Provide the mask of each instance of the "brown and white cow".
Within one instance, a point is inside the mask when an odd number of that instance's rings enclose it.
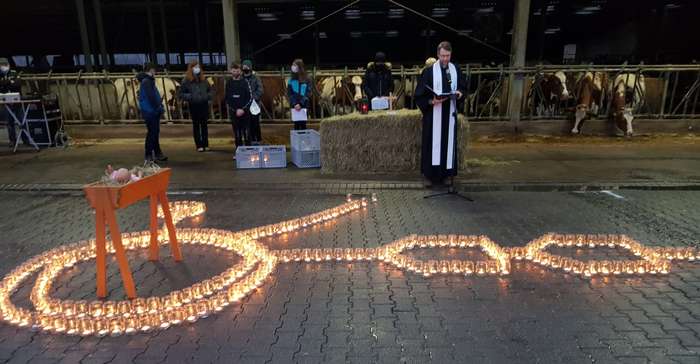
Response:
[[[117,98],[117,102],[120,108],[120,117],[123,119],[134,119],[138,118],[138,104],[139,84],[138,80],[129,78],[113,80]],[[162,78],[160,77],[156,79],[156,86],[162,98],[163,107],[166,111],[162,118],[165,120],[173,120],[177,102],[177,94],[180,86],[179,82],[169,78]]]
[[[323,111],[331,114],[336,113],[340,107],[342,112],[346,112],[347,107],[350,107],[350,112],[355,110],[356,103],[362,99],[362,77],[358,76],[321,76],[316,79],[316,86],[319,96],[319,105]]]
[[[264,114],[271,118],[285,118],[290,108],[289,102],[287,98],[287,84],[290,77],[274,76],[262,76],[260,77],[263,87],[263,94],[261,98],[261,107]]]
[[[575,88],[576,100],[575,122],[571,132],[573,134],[579,134],[582,123],[584,122],[588,115],[597,115],[602,105],[605,101],[605,88],[607,84],[607,74],[599,72],[584,72],[577,75]]]
[[[580,76],[577,86],[577,103],[574,128],[570,131],[574,134],[580,133],[581,125],[589,114],[597,114],[602,104],[606,103],[606,97],[610,97],[610,117],[617,127],[628,136],[632,136],[634,132],[633,125],[634,114],[642,107],[646,91],[645,79],[643,75],[632,73],[619,73],[610,84],[606,74],[598,72],[586,72]]]
[[[559,108],[561,102],[565,102],[569,99],[570,95],[567,85],[567,79],[566,74],[562,71],[558,71],[554,73],[539,73],[534,78],[530,90],[530,98],[537,115],[542,116],[542,115],[551,116],[555,115]]]
[[[610,88],[612,97],[611,116],[618,128],[624,132],[628,136],[632,136],[634,132],[633,127],[634,114],[640,111],[643,104],[646,91],[645,78],[643,74],[627,73],[623,73],[616,76]]]

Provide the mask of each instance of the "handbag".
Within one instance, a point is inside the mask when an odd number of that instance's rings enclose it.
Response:
[[[255,100],[252,100],[249,110],[252,115],[256,115],[260,114],[261,110],[259,105],[258,104]]]

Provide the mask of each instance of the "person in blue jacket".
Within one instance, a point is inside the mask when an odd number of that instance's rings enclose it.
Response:
[[[298,111],[304,108],[309,109],[312,92],[313,84],[307,74],[304,67],[304,63],[302,59],[295,59],[291,66],[291,76],[287,86],[289,103],[291,107]],[[294,124],[294,130],[306,130],[306,121],[296,121]]]
[[[144,68],[144,72],[138,73],[137,78],[140,84],[139,95],[138,101],[141,113],[147,127],[147,133],[145,141],[145,162],[157,161],[162,162],[167,161],[168,158],[164,155],[160,147],[159,141],[160,119],[164,111],[161,96],[156,86],[155,77],[158,66],[153,63],[148,63]]]

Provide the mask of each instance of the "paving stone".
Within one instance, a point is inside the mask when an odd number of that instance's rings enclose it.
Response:
[[[618,277],[586,280],[524,262],[515,263],[511,276],[497,278],[453,276],[424,277],[383,264],[365,262],[349,264],[282,264],[258,291],[210,318],[150,335],[98,339],[36,334],[0,323],[0,362],[53,362],[57,361],[112,362],[301,362],[317,363],[324,362],[563,362],[570,363],[597,362],[700,362],[700,268],[697,263],[673,263],[670,276]],[[626,191],[624,201],[595,193],[574,194],[562,192],[478,192],[475,205],[451,199],[425,201],[421,190],[380,191],[380,203],[363,212],[352,213],[331,224],[260,241],[273,249],[332,247],[376,247],[412,233],[486,234],[503,246],[519,246],[549,231],[565,233],[625,233],[646,244],[695,244],[700,233],[700,217],[695,212],[700,201],[700,191]],[[4,274],[26,258],[59,245],[90,238],[94,235],[92,217],[81,194],[49,195],[31,192],[21,193],[0,192],[0,274]],[[336,205],[345,198],[340,186],[327,193],[320,190],[268,191],[208,191],[203,195],[181,197],[205,200],[209,211],[197,225],[234,231],[293,218]],[[164,247],[160,267],[148,262],[144,253],[128,253],[139,293],[163,295],[219,273],[239,259],[235,254],[207,247],[183,246],[185,263],[173,263]],[[52,295],[62,298],[91,299],[94,292],[94,263],[87,263],[63,272],[54,284]],[[147,204],[138,204],[118,213],[124,231],[147,230]],[[108,274],[111,299],[123,299],[124,295],[116,263],[110,258]],[[422,259],[470,255],[475,252],[436,250],[411,252]],[[583,253],[591,259],[610,259],[620,253],[598,249]],[[25,286],[12,299],[29,306],[30,285]],[[41,226],[28,226],[20,221],[42,221]],[[183,226],[193,226],[193,221],[183,221]],[[257,206],[234,209],[230,206]]]

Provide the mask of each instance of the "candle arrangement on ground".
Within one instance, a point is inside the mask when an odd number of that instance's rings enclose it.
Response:
[[[547,234],[522,247],[502,247],[484,235],[411,235],[382,246],[373,248],[320,248],[271,250],[259,242],[260,238],[277,236],[336,219],[378,201],[374,193],[369,203],[366,198],[355,199],[349,194],[344,204],[306,216],[236,232],[217,229],[195,228],[178,228],[179,243],[209,246],[234,252],[243,258],[218,275],[160,297],[139,297],[132,300],[103,300],[85,301],[62,300],[51,297],[53,283],[65,269],[95,258],[96,240],[84,241],[56,248],[31,258],[5,276],[0,283],[0,317],[9,324],[47,332],[86,336],[116,336],[162,329],[207,317],[240,300],[262,284],[274,271],[279,263],[347,262],[378,261],[427,277],[444,274],[454,274],[482,276],[511,274],[511,260],[528,260],[543,266],[582,276],[664,274],[669,273],[671,260],[695,261],[700,258],[698,248],[648,247],[624,235],[573,235]],[[624,249],[637,256],[639,260],[623,260],[583,261],[546,252],[552,246],[587,248],[603,247]],[[411,250],[428,248],[479,249],[489,257],[485,260],[423,260],[404,254]],[[205,203],[184,201],[170,204],[174,223],[203,214],[206,209]],[[17,307],[10,298],[29,277],[37,275],[30,297],[34,309]],[[122,233],[123,244],[126,250],[147,249],[150,243],[150,231]],[[162,228],[158,235],[158,245],[168,244],[169,233]],[[114,254],[114,248],[110,246],[107,253]]]

